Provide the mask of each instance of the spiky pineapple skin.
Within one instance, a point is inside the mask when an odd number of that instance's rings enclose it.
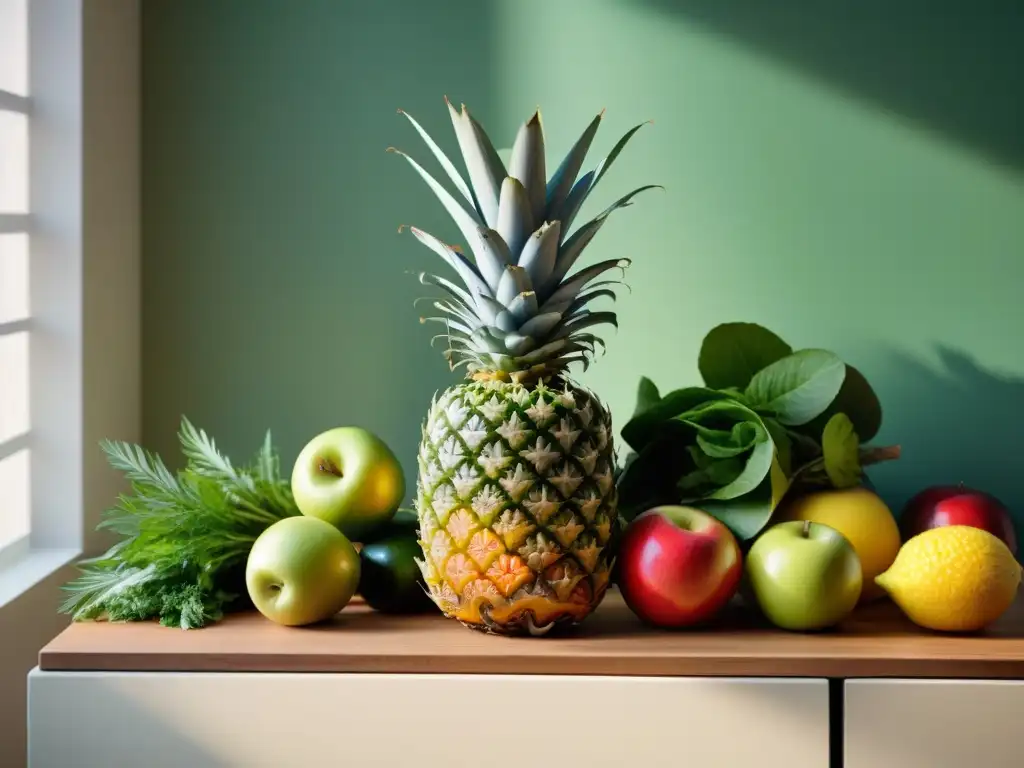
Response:
[[[504,635],[542,635],[554,628],[581,622],[600,604],[610,583],[612,557],[609,545],[618,525],[614,445],[610,413],[593,394],[569,382],[527,384],[469,380],[452,386],[434,399],[423,425],[419,454],[416,504],[423,560],[419,563],[432,598],[443,614],[470,627]]]

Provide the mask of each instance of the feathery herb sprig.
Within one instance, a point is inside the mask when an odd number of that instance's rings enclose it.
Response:
[[[59,609],[76,620],[136,621],[158,619],[162,625],[186,629],[202,627],[218,620],[245,595],[244,566],[252,544],[263,531],[278,520],[299,514],[287,481],[281,476],[279,462],[269,431],[252,464],[236,467],[210,436],[183,417],[178,437],[186,463],[182,470],[173,474],[159,456],[131,443],[104,440],[101,444],[110,464],[129,480],[132,493],[120,495],[117,505],[106,511],[99,528],[123,537],[101,556],[79,562],[80,575],[63,588],[69,594]]]

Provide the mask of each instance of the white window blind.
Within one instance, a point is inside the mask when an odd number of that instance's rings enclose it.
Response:
[[[29,283],[29,263],[31,247],[31,212],[29,208],[29,122],[31,118],[28,63],[28,0],[0,0],[0,554],[27,545],[30,528],[30,445],[29,357],[31,350],[31,313]]]

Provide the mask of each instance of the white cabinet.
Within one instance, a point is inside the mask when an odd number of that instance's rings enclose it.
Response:
[[[1008,680],[895,679],[847,680],[845,688],[844,768],[1021,768],[1024,764],[1024,751],[1019,734],[1024,702],[1024,681]]]
[[[317,768],[321,766],[447,768],[532,765],[624,768],[684,766],[703,768],[824,768],[828,765],[829,709],[827,681],[812,679],[347,673],[184,673],[35,671],[29,675],[29,768],[226,768]]]

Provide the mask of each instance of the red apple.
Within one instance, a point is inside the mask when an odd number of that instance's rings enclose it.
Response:
[[[653,625],[666,628],[679,628],[699,624],[710,618],[726,604],[737,590],[742,573],[742,556],[736,539],[725,525],[707,513],[691,507],[669,505],[652,508],[638,515],[627,527],[623,534],[618,555],[618,586],[629,608],[640,618]]]
[[[930,528],[952,525],[966,525],[986,530],[1002,540],[1015,556],[1017,551],[1016,533],[1014,523],[1008,508],[998,499],[991,494],[961,485],[937,485],[922,490],[907,502],[900,517],[900,526],[904,541]]]

